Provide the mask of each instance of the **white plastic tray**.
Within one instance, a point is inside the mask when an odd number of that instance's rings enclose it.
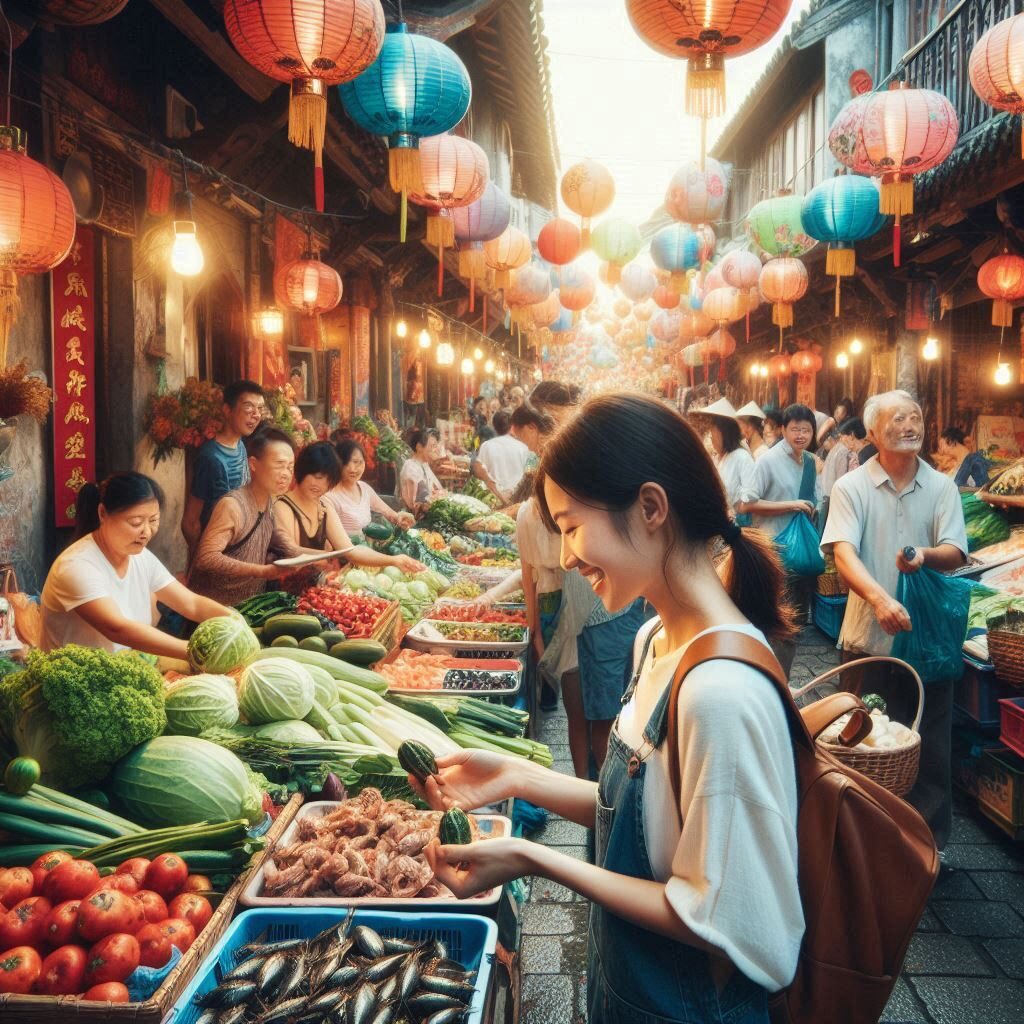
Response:
[[[447,909],[474,912],[479,908],[496,904],[500,897],[502,887],[496,887],[469,899],[461,900],[454,897],[406,898],[362,897],[353,898],[339,897],[266,897],[262,895],[264,872],[262,867],[248,882],[238,901],[244,906],[264,908],[277,907],[367,907],[382,909],[405,907],[443,907]],[[304,804],[293,821],[279,839],[275,847],[284,846],[293,841],[300,821],[305,818],[324,815],[341,805],[336,801],[315,801]],[[500,815],[474,815],[479,831],[495,837],[511,836],[511,820]]]
[[[528,649],[530,637],[528,627],[517,627],[523,630],[523,639],[518,642],[478,642],[463,640],[437,639],[426,634],[427,627],[436,628],[437,623],[433,620],[425,619],[409,630],[404,639],[405,646],[422,652],[460,657],[489,658],[516,658]],[[459,623],[459,625],[471,625],[487,626],[493,624],[479,623]]]
[[[522,684],[522,670],[505,670],[497,671],[478,669],[466,669],[465,671],[473,671],[486,672],[491,675],[500,675],[515,674],[516,682],[514,686],[501,688],[483,689],[440,687],[434,689],[420,688],[406,688],[389,685],[388,691],[404,696],[470,696],[482,698],[511,696],[518,693]],[[453,668],[447,671],[455,671]]]

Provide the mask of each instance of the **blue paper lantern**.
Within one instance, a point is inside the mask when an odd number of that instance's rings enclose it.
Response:
[[[685,287],[687,273],[700,267],[700,239],[690,226],[680,223],[675,223],[658,231],[651,242],[650,248],[652,260],[659,269],[670,274],[669,288],[681,295]]]
[[[418,147],[420,138],[441,135],[456,126],[465,116],[471,100],[471,82],[466,68],[455,52],[441,42],[426,36],[410,33],[405,22],[388,26],[383,46],[377,60],[362,74],[337,88],[348,115],[366,131],[387,137],[389,148],[389,176],[392,189],[402,195],[401,239],[405,241],[407,216],[407,196],[410,191],[423,192],[423,185]]]
[[[840,175],[826,180],[812,189],[805,198],[801,210],[801,220],[807,235],[829,244],[826,259],[826,273],[836,277],[835,316],[840,316],[840,278],[853,276],[856,269],[854,243],[874,235],[885,226],[887,218],[879,212],[879,190],[870,178],[857,175]]]

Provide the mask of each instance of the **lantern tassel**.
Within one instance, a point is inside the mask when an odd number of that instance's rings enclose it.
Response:
[[[839,318],[841,314],[841,299],[840,295],[841,289],[841,283],[842,277],[836,274],[835,295],[835,300],[834,317]]]
[[[1013,318],[1013,309],[1009,301],[1001,298],[993,299],[992,312],[992,322],[993,326],[999,326],[1002,328],[1012,326]]]
[[[607,265],[607,283],[611,286],[617,285],[621,279],[621,266],[610,261]]]
[[[469,304],[469,312],[475,312],[475,292],[476,278],[471,274],[469,280],[470,285]]]
[[[773,323],[781,328],[793,326],[793,308],[791,303],[780,302],[773,304]]]
[[[745,315],[746,327],[746,343],[749,344],[750,342],[750,310],[748,309]]]
[[[324,174],[322,158],[322,151],[315,152],[314,173],[314,184],[315,206],[317,212],[323,212],[325,207],[325,193]]]
[[[288,140],[299,148],[309,149],[321,155],[325,143],[327,110],[327,101],[324,82],[318,79],[296,79],[292,84],[289,106]]]
[[[433,248],[440,246],[447,248],[453,247],[455,243],[454,225],[452,219],[443,213],[427,215],[426,239],[427,245]]]
[[[688,291],[688,282],[689,276],[687,272],[681,271],[673,271],[670,275],[669,284],[669,288],[674,292],[681,297],[683,293]],[[611,265],[609,265],[609,283],[612,283],[610,273]]]
[[[780,323],[779,328],[779,353],[782,354],[784,345],[784,328]]]
[[[439,298],[443,296],[444,280],[444,244],[439,242],[437,248],[438,267],[437,288],[437,294]]]
[[[418,149],[402,148],[395,147],[389,150],[389,179],[392,190],[401,195],[400,241],[405,243],[407,235],[408,207],[408,194],[412,192],[421,194],[424,190],[420,155]]]
[[[20,299],[18,293],[18,281],[17,274],[11,270],[2,270],[0,274],[0,370],[5,369],[7,364],[8,345],[11,332],[20,312]]]
[[[853,248],[828,248],[826,256],[826,274],[832,276],[850,277],[854,275],[856,262],[856,254]]]
[[[585,250],[590,248],[591,232],[591,218],[587,217],[581,217],[581,250]]]
[[[511,283],[511,271],[507,269],[495,270],[494,277],[494,287],[498,290],[504,290],[510,287]]]

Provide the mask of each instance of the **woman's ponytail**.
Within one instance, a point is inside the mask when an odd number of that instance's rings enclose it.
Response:
[[[762,531],[750,528],[742,529],[731,523],[721,533],[732,553],[724,560],[721,569],[723,583],[737,608],[769,638],[775,640],[789,640],[797,632],[791,606],[780,598],[785,592],[785,573],[771,540]]]
[[[101,494],[99,484],[90,481],[80,488],[77,497],[75,513],[76,525],[74,535],[75,540],[95,531],[99,526],[99,517],[98,510],[101,503]]]

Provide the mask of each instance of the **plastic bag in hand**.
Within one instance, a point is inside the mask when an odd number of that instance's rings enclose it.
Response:
[[[817,531],[806,514],[797,512],[786,527],[776,536],[775,541],[783,566],[788,573],[799,576],[818,576],[825,572],[825,563],[820,550],[820,541]]]
[[[966,634],[972,584],[966,580],[949,577],[923,567],[917,573],[900,575],[895,598],[907,609],[912,625],[911,631],[897,633],[891,654],[906,661],[914,667],[925,684],[958,679],[963,671],[962,647]]]

